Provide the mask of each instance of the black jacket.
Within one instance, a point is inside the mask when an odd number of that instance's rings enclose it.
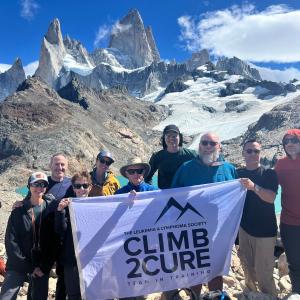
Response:
[[[60,241],[59,237],[55,234],[54,227],[54,213],[57,207],[57,201],[50,195],[44,195],[44,201],[46,202],[46,206],[42,213],[42,221],[40,233],[40,249],[38,257],[32,255],[33,241],[33,230],[31,214],[31,205],[30,200],[25,198],[23,206],[16,208],[12,211],[8,221],[5,237],[5,243],[8,260],[7,261],[7,270],[12,270],[23,273],[31,273],[35,267],[39,267],[44,273],[48,273],[53,265],[55,260],[57,257]]]
[[[57,234],[61,237],[62,245],[60,249],[59,258],[59,262],[64,266],[68,265],[69,266],[77,266],[73,240],[72,233],[71,223],[70,218],[69,207],[67,207],[61,211],[56,210],[55,215],[55,230]]]

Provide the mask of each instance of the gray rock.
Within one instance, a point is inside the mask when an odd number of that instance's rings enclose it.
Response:
[[[153,62],[157,61],[157,57],[158,51],[154,47],[155,43],[153,37],[148,31],[148,37],[147,36],[142,19],[139,13],[136,9],[133,9],[116,25],[111,35],[109,44],[109,48],[113,48],[117,49],[124,54],[131,58],[132,68],[137,68],[149,65]],[[149,44],[148,38],[154,41],[151,41],[152,45]]]
[[[207,50],[205,49],[204,49],[199,52],[193,53],[191,58],[186,62],[187,66],[188,71],[192,71],[198,67],[206,64],[210,62],[209,54]]]
[[[18,58],[14,63],[11,68],[4,72],[0,74],[0,101],[4,100],[7,97],[15,92],[17,88],[25,79],[25,73],[22,64],[21,59]]]
[[[156,90],[158,86],[165,87],[177,78],[181,78],[187,74],[186,65],[184,64],[177,64],[173,65],[162,62],[154,63],[147,67],[131,72],[114,72],[113,69],[109,65],[101,64],[94,68],[93,72],[89,75],[83,76],[73,72],[66,72],[59,79],[58,85],[60,89],[64,86],[74,78],[75,78],[86,87],[92,88],[98,91],[109,88],[116,87],[124,87],[131,95],[141,97]]]
[[[252,87],[257,85],[257,81],[252,80],[245,78],[239,80],[236,82],[232,82],[234,83],[229,82],[225,83],[226,87],[226,88],[221,89],[219,95],[221,97],[225,97],[236,94],[240,94],[244,92],[248,87]]]
[[[146,30],[146,34],[149,45],[152,53],[153,61],[155,62],[159,62],[160,60],[160,55],[155,42],[152,30],[153,29],[149,26],[147,26],[145,30]]]
[[[38,69],[36,70],[35,75],[38,76],[46,83],[51,87],[55,88],[57,79],[63,65],[63,60],[66,54],[66,52],[63,41],[61,32],[60,23],[58,19],[54,19],[49,26],[48,31],[43,40],[41,50]]]
[[[229,101],[225,103],[225,112],[229,112],[236,111],[238,106],[239,106],[245,102],[241,100],[231,100],[233,101]]]
[[[254,68],[251,68],[247,63],[236,57],[232,57],[234,58],[227,58],[219,59],[217,63],[216,68],[217,70],[226,71],[227,71],[229,75],[241,75],[245,77],[246,78],[260,81],[262,80],[258,70]]]
[[[181,92],[187,89],[189,86],[185,84],[182,80],[178,79],[176,79],[169,84],[165,90],[165,94],[177,92]]]
[[[217,112],[216,109],[215,109],[212,107],[204,105],[202,105],[202,109],[205,111],[207,111],[211,113],[216,113]]]
[[[75,60],[79,63],[85,64],[92,67],[93,66],[91,61],[89,57],[89,55],[87,51],[81,43],[81,42],[74,39],[72,39],[68,36],[66,36],[63,40],[66,52],[76,59]]]

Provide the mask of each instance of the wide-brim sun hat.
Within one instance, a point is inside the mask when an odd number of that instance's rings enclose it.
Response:
[[[120,170],[121,175],[127,178],[127,176],[126,172],[127,168],[134,166],[140,166],[145,169],[145,171],[143,175],[145,177],[147,177],[151,169],[150,165],[147,163],[143,162],[141,158],[136,156],[128,160],[127,164],[121,167]]]

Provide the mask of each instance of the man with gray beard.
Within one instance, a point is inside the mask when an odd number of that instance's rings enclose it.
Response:
[[[172,188],[191,186],[212,183],[220,182],[237,179],[238,177],[235,169],[233,165],[220,159],[220,153],[221,147],[219,137],[213,133],[206,133],[200,138],[199,149],[199,156],[195,159],[186,162],[180,167],[176,173],[172,183]],[[223,279],[221,275],[208,282],[208,287],[210,291],[223,290]],[[198,296],[201,292],[202,284],[198,285],[191,287]]]

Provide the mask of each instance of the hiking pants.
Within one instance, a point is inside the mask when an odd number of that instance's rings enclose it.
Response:
[[[262,292],[276,297],[277,295],[273,274],[275,264],[274,249],[276,241],[276,236],[272,237],[255,237],[249,234],[240,227],[239,232],[239,254],[241,261],[242,266],[245,274],[245,282],[247,287],[252,291],[257,292],[256,285],[256,281],[257,281],[259,289]]]
[[[289,275],[291,280],[292,288],[292,292],[300,294],[300,226],[289,225],[282,223],[280,225],[280,232],[283,245],[284,246],[289,266]]]

